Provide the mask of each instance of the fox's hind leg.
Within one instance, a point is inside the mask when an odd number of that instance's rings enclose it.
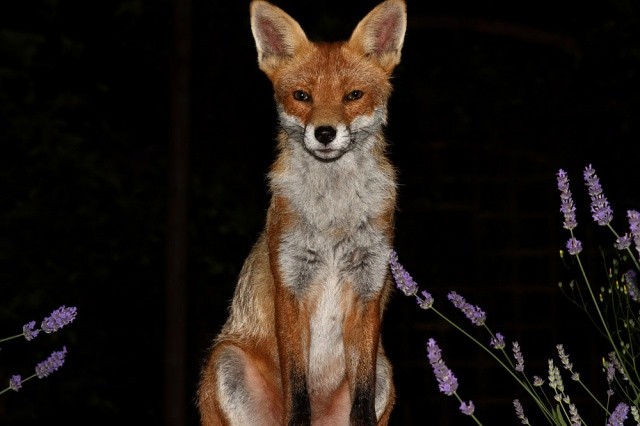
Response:
[[[202,373],[201,380],[198,391],[198,404],[200,412],[202,426],[227,425],[280,425],[283,421],[283,409],[281,388],[276,367],[262,354],[253,354],[229,342],[221,342],[216,345]]]

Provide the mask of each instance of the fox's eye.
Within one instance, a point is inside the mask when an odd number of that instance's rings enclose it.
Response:
[[[297,90],[293,92],[293,98],[299,101],[307,102],[311,100],[311,95],[308,93],[302,90]]]
[[[353,90],[346,95],[345,98],[346,101],[351,101],[359,99],[363,96],[363,92],[360,90]]]

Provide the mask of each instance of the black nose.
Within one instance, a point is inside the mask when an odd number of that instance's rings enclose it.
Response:
[[[327,145],[335,139],[336,135],[336,129],[330,126],[320,126],[315,129],[315,137],[321,144]]]

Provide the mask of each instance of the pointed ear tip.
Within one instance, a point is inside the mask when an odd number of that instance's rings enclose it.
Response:
[[[387,13],[394,14],[398,17],[399,21],[406,22],[407,16],[407,9],[405,0],[387,0],[379,4],[381,10],[383,10]]]
[[[252,14],[257,13],[260,9],[270,5],[269,1],[263,0],[251,0],[250,5],[250,10]]]
[[[386,0],[389,5],[394,5],[400,8],[404,11],[406,10],[406,1],[404,0]]]

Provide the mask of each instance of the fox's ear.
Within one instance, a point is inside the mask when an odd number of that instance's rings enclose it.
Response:
[[[350,47],[359,51],[366,56],[376,61],[389,74],[399,62],[406,29],[406,5],[404,0],[386,0],[378,5],[361,20],[355,29],[348,43]]]
[[[251,27],[257,50],[259,67],[270,77],[282,60],[292,57],[300,48],[309,43],[304,31],[294,19],[281,9],[263,0],[253,0],[250,5]]]

